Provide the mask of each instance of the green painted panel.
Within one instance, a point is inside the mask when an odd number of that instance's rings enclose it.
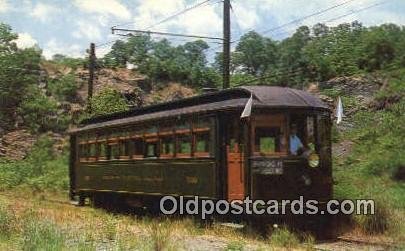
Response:
[[[211,197],[216,197],[215,187],[216,177],[215,178],[216,167],[215,163],[212,159],[206,160],[186,159],[182,160],[159,160],[137,161],[113,161],[94,163],[82,163],[76,168],[77,178],[76,182],[78,190],[103,190],[122,191],[146,193],[170,194],[185,195],[195,195]]]

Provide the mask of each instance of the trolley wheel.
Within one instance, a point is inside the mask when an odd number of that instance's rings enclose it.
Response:
[[[83,195],[79,195],[78,202],[78,204],[77,205],[81,207],[83,207],[85,205],[85,201],[86,197]]]

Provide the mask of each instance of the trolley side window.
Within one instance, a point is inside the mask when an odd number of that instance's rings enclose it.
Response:
[[[175,146],[174,125],[174,121],[163,121],[159,123],[159,125],[160,153],[159,157],[164,159],[173,158],[175,153]]]
[[[109,146],[110,155],[109,157],[114,160],[115,159],[119,159],[120,153],[119,149],[119,145],[118,142],[113,142],[115,143],[110,143]]]
[[[97,157],[97,147],[96,143],[90,143],[92,144],[88,144],[89,151],[88,149],[89,156],[88,157],[90,161],[95,161]]]
[[[129,159],[130,153],[130,141],[126,139],[124,140],[120,140],[119,145],[120,155],[120,159]]]
[[[200,157],[209,157],[210,155],[210,133],[209,131],[207,132],[200,132],[195,134],[195,153],[194,151],[195,156]]]
[[[177,156],[180,157],[191,157],[192,143],[192,138],[190,134],[182,134],[177,136]]]
[[[172,135],[166,135],[168,136],[161,137],[161,148],[160,157],[163,158],[169,158],[174,156],[175,144],[174,136]]]
[[[213,122],[211,118],[203,117],[201,118],[197,118],[193,125],[193,152],[195,157],[208,157],[211,155],[212,141],[212,136]]]
[[[192,149],[192,140],[191,127],[191,123],[187,120],[182,120],[184,121],[180,121],[176,122],[176,130],[175,128],[176,136],[176,157],[181,158],[187,158],[191,157]]]
[[[157,158],[158,156],[158,141],[156,140],[147,140],[146,143],[146,152],[145,157],[148,158]]]
[[[135,159],[140,159],[144,157],[144,139],[140,137],[132,139],[132,158]]]
[[[158,133],[158,127],[156,126],[150,126],[145,129],[145,135],[144,133],[145,141],[145,158],[157,158],[159,153],[158,152],[158,147],[159,143],[158,136],[157,131]]]
[[[107,147],[105,142],[102,142],[98,144],[98,160],[106,160],[107,156]]]
[[[88,156],[88,144],[82,143],[80,144],[79,145],[79,158],[81,162],[84,161],[86,161]]]

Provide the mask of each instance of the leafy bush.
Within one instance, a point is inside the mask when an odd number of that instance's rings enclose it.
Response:
[[[47,96],[40,91],[37,87],[31,86],[30,90],[24,99],[19,108],[19,112],[23,117],[25,124],[34,131],[43,132],[50,130],[59,131],[63,131],[68,127],[65,120],[60,121],[57,112],[58,105],[56,101]]]
[[[96,116],[113,113],[116,112],[125,111],[129,109],[126,101],[119,92],[113,89],[109,88],[105,88],[99,93],[91,99],[90,103],[91,107],[91,112],[90,116]]]
[[[26,159],[21,161],[1,160],[0,163],[0,190],[4,190],[14,188],[20,186],[27,186],[35,191],[48,190],[50,189],[55,190],[67,189],[68,185],[68,178],[67,174],[68,162],[68,155],[56,156],[52,150],[53,141],[43,135],[36,143]]]
[[[78,88],[76,83],[75,76],[74,74],[67,74],[58,79],[54,79],[50,81],[49,82],[48,87],[52,94],[60,100],[63,101],[74,101],[76,94]]]

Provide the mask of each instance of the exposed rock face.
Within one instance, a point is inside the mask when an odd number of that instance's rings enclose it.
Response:
[[[372,96],[383,84],[383,80],[379,78],[374,77],[370,75],[365,76],[355,77],[340,77],[334,78],[324,82],[319,83],[319,89],[329,89],[333,88],[340,91],[344,95],[355,95],[353,96],[361,95],[367,97]]]
[[[95,95],[99,92],[105,88],[111,88],[116,90],[123,94],[130,96],[132,95],[136,95],[139,87],[138,83],[144,82],[145,76],[138,74],[133,71],[126,69],[101,69],[95,73],[94,93]],[[88,85],[87,81],[88,77],[88,71],[83,69],[78,69],[76,72],[76,76],[78,76],[78,81],[81,81],[82,84],[78,92],[83,104],[87,99],[88,89]]]
[[[34,136],[26,130],[18,130],[10,132],[6,134],[0,138],[0,157],[7,157],[10,159],[19,160],[24,158],[31,149],[36,141],[36,137]]]
[[[193,89],[189,88],[177,83],[170,83],[164,88],[160,89],[152,90],[150,94],[145,97],[145,104],[154,104],[163,102],[167,102],[184,98],[189,97],[196,95],[196,93]]]

